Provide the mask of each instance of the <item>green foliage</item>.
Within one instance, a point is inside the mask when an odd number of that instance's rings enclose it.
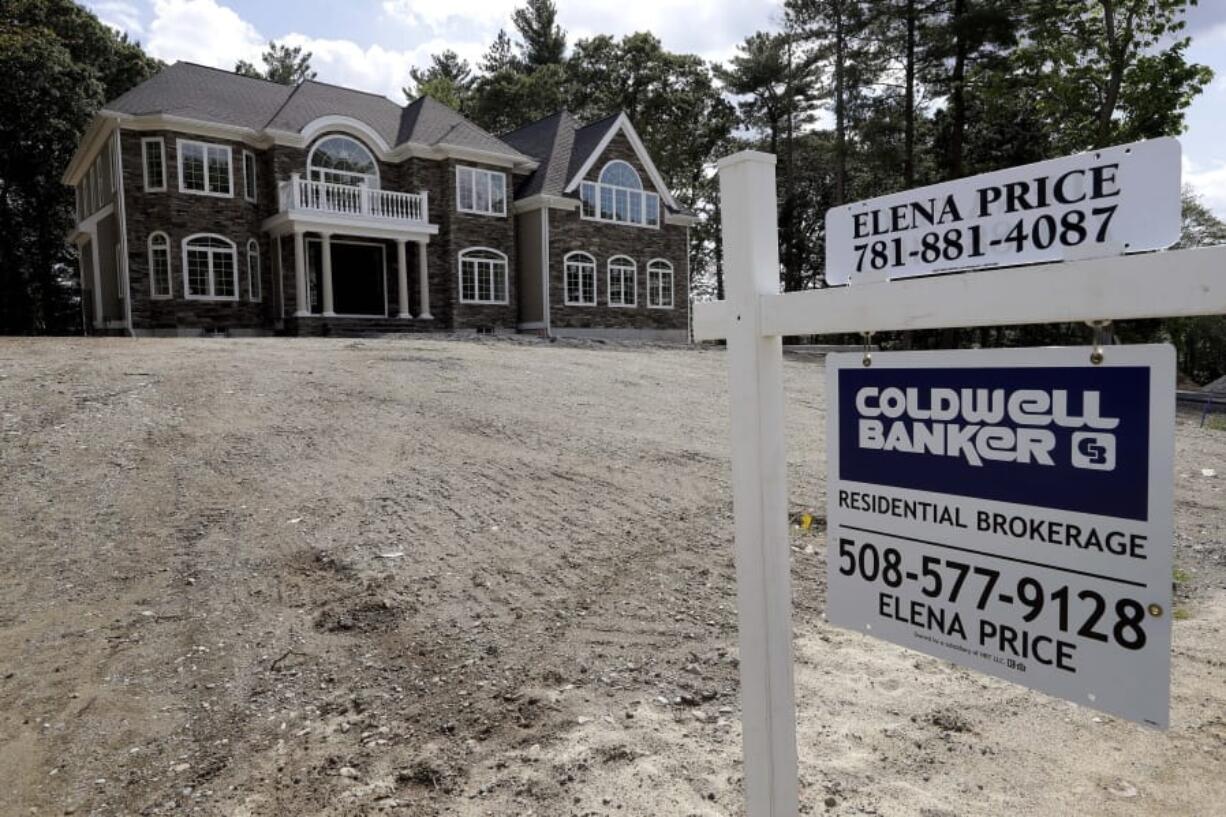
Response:
[[[523,64],[530,71],[544,66],[562,64],[566,49],[566,35],[556,21],[557,10],[553,0],[527,0],[526,6],[515,9],[512,16],[512,20],[521,38],[520,54]]]
[[[468,109],[469,99],[474,83],[471,66],[454,51],[447,50],[431,57],[431,65],[424,70],[413,68],[410,72],[413,85],[402,90],[407,99],[414,100],[427,95],[456,110],[464,112]]]
[[[76,252],[64,243],[73,222],[74,193],[59,181],[92,117],[105,101],[117,96],[155,72],[160,64],[146,56],[139,46],[100,23],[95,16],[69,0],[7,0],[0,21],[0,98],[5,114],[0,120],[0,332],[62,332],[79,330],[79,297],[75,290]]]
[[[265,67],[262,72],[251,63],[241,59],[235,66],[234,72],[249,77],[267,80],[285,85],[297,85],[316,78],[316,72],[311,69],[312,52],[303,52],[301,47],[290,47],[271,40],[262,55],[262,61]]]

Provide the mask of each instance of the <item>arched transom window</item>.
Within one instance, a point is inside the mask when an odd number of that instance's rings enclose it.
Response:
[[[608,305],[613,306],[635,306],[637,302],[636,265],[633,260],[625,256],[617,256],[610,259],[607,266],[608,276],[607,288]]]
[[[185,297],[191,299],[216,300],[238,300],[238,276],[237,255],[234,243],[218,235],[196,234],[183,241],[183,272]]]
[[[152,298],[166,298],[171,296],[171,272],[169,240],[165,232],[157,231],[149,236],[148,243],[150,278],[150,293]]]
[[[590,254],[583,252],[571,252],[564,257],[565,279],[565,305],[597,305],[596,280],[596,262]]]
[[[507,256],[499,251],[487,248],[471,248],[460,253],[459,260],[460,294],[462,303],[477,303],[504,304],[508,303],[508,265]]]
[[[608,221],[637,226],[658,227],[660,219],[660,202],[658,194],[645,190],[639,173],[627,161],[614,160],[607,163],[601,171],[596,182],[586,181],[580,185],[581,216],[588,219]]]
[[[674,305],[674,281],[673,268],[670,262],[662,259],[654,259],[647,264],[648,308],[672,309]]]
[[[354,186],[379,187],[379,176],[377,164],[369,150],[354,138],[341,135],[332,135],[323,139],[314,146],[308,159],[308,171],[310,180]]]
[[[599,179],[601,184],[637,190],[643,190],[642,182],[638,174],[630,164],[621,160],[615,160],[608,163],[601,172]]]

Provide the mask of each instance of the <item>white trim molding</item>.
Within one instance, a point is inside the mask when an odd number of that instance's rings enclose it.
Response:
[[[147,240],[147,248],[150,282],[150,299],[155,300],[164,300],[173,298],[173,271],[169,238],[166,232],[159,230],[151,233]],[[158,292],[156,266],[154,260],[154,252],[159,250],[164,252],[166,265],[166,291],[162,293]],[[160,237],[161,241],[155,247],[155,239]]]
[[[144,137],[140,139],[141,151],[143,186],[143,192],[165,192],[167,188],[167,172],[165,139],[160,136],[155,137]],[[159,152],[161,184],[157,186],[150,186],[149,173],[150,162],[147,147],[152,144],[157,144]]]
[[[610,127],[595,149],[567,184],[564,192],[571,193],[575,191],[603,153],[617,133],[624,133],[664,203],[674,210],[680,209],[667,187],[627,115],[623,112]]]
[[[239,259],[235,243],[224,236],[213,233],[197,233],[184,238],[182,244],[182,271],[184,299],[189,300],[214,301],[240,301],[240,292]],[[192,295],[189,277],[188,251],[207,252],[208,259],[209,295]],[[231,258],[233,282],[233,295],[216,296],[216,280],[214,255],[228,253]],[[193,241],[204,238],[219,241],[229,245],[228,249],[216,247],[189,247]]]
[[[506,173],[477,167],[457,165],[455,169],[456,199],[457,212],[468,214],[505,218],[508,212],[508,182]],[[472,182],[472,207],[465,207],[462,200],[461,178],[466,174],[470,174]],[[478,207],[478,186],[481,179],[487,180],[489,209],[483,210]],[[501,209],[494,209],[494,179],[501,179]]]
[[[579,199],[543,194],[537,194],[512,202],[511,209],[512,214],[520,214],[539,209],[554,209],[571,211],[579,209],[580,203]]]
[[[630,308],[637,307],[637,263],[630,257],[623,255],[618,255],[609,258],[606,265],[607,277],[606,301],[609,307],[620,308]],[[616,303],[612,299],[613,292],[612,281],[614,266],[619,270],[621,301]],[[627,303],[625,286],[627,269],[630,274],[629,279],[632,285],[630,290],[631,300]]]
[[[672,263],[665,258],[653,258],[646,264],[647,300],[648,309],[671,310],[675,308],[675,271]],[[652,279],[653,274],[661,276],[666,275],[668,280],[668,303],[653,303],[653,297],[656,293]],[[662,294],[664,290],[662,283],[659,289]]]
[[[184,194],[223,198],[234,198],[233,150],[229,145],[179,138],[176,142],[176,162],[179,180],[178,184],[179,192]],[[201,190],[192,189],[185,186],[185,176],[183,166],[185,145],[196,146],[203,148],[204,154],[203,160],[204,164],[203,171],[205,188]],[[210,149],[225,150],[227,167],[228,189],[225,193],[211,190],[209,167],[210,160],[209,155]]]
[[[595,259],[590,253],[583,251],[573,251],[566,254],[563,259],[563,283],[564,305],[584,307],[589,306],[598,306],[599,302],[597,287],[597,263]],[[579,291],[581,300],[571,300],[570,271],[570,266],[573,262],[577,266],[588,267],[587,271],[580,270]],[[591,282],[591,300],[582,299],[584,287],[584,277],[590,273]]]
[[[510,292],[509,269],[509,262],[506,254],[496,249],[488,247],[468,247],[458,253],[457,271],[460,303],[474,305],[508,305]],[[474,268],[473,290],[476,297],[467,299],[464,294],[464,266],[466,261],[473,264],[490,264],[490,299],[479,299],[480,289],[479,283],[480,267]],[[497,289],[494,277],[497,268],[493,265],[501,265],[503,299],[492,298]],[[478,257],[479,252],[496,257]],[[473,257],[465,258],[472,253]]]

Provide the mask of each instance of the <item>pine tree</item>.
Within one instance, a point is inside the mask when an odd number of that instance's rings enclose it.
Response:
[[[521,58],[528,70],[534,70],[542,66],[563,63],[566,50],[566,34],[556,21],[557,10],[553,0],[528,0],[526,6],[516,9],[512,15],[512,21],[521,38],[520,46]]]
[[[316,72],[311,69],[312,52],[303,52],[301,47],[290,47],[271,40],[262,55],[265,70],[261,71],[248,61],[239,61],[233,70],[240,75],[263,79],[285,85],[296,85],[316,78]]]

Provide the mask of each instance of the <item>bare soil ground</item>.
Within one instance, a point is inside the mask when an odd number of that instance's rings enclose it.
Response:
[[[0,815],[448,815],[713,817],[743,813],[724,355],[700,350],[438,339],[189,341],[0,340]],[[1224,815],[1226,804],[1226,433],[1179,418],[1176,487],[1178,619],[1175,624],[1172,730],[1150,731],[824,624],[822,534],[793,531],[795,622],[803,812],[838,815]],[[795,510],[821,508],[823,367],[795,360],[787,364],[791,494]]]

